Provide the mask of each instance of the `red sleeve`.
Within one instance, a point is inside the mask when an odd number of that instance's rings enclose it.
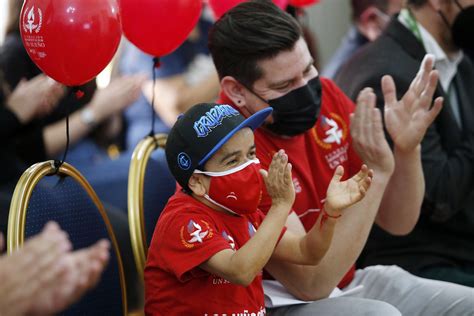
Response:
[[[161,237],[155,245],[151,244],[150,251],[155,253],[159,253],[160,260],[165,269],[176,276],[181,281],[185,281],[188,277],[186,274],[219,252],[226,249],[231,249],[229,244],[217,231],[212,219],[208,216],[197,214],[188,214],[184,213],[168,222],[168,227],[162,232]]]

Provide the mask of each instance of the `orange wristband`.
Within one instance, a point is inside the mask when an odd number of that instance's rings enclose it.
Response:
[[[322,213],[321,217],[322,216],[320,224],[320,230],[324,224],[327,220],[328,218],[337,219],[341,217],[342,215],[343,214],[336,215],[336,216],[328,214],[325,209],[324,207],[321,209]]]

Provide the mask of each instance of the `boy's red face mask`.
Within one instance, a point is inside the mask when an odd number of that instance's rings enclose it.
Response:
[[[263,180],[259,172],[260,168],[260,164],[258,159],[253,159],[235,168],[221,172],[211,172],[195,170],[195,173],[203,174],[211,177],[209,193],[204,196],[210,202],[232,213],[242,215],[256,212],[262,196]]]

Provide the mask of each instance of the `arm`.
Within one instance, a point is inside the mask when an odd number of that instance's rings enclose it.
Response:
[[[95,285],[107,263],[109,245],[108,241],[102,241],[92,246],[79,251],[71,252],[71,245],[66,234],[54,223],[48,223],[40,234],[26,241],[23,247],[9,256],[0,256],[0,263],[0,310],[0,314],[11,315],[36,314],[41,315],[58,313],[76,300],[88,289]],[[0,248],[2,248],[2,239],[0,234]]]
[[[373,223],[384,190],[390,176],[389,174],[381,174],[375,171],[371,187],[362,201],[346,209],[343,216],[339,219],[335,229],[331,245],[329,249],[318,265],[314,266],[307,266],[292,264],[273,257],[265,268],[272,276],[285,286],[288,291],[297,298],[304,300],[316,300],[328,297],[354,263],[362,251]],[[293,212],[287,222],[288,231],[301,235],[305,233],[302,224]]]
[[[2,140],[7,141],[9,137],[13,136],[25,125],[34,118],[50,112],[59,99],[63,96],[64,92],[63,86],[55,82],[49,78],[43,75],[39,75],[28,81],[24,80],[20,81],[13,91],[6,97],[5,105],[0,108],[2,112],[0,116],[1,120],[0,129],[0,133]]]
[[[233,283],[245,286],[248,286],[260,272],[268,261],[274,250],[294,199],[294,190],[291,178],[291,164],[288,164],[288,157],[281,149],[274,157],[269,169],[268,173],[262,172],[269,194],[272,196],[273,204],[264,220],[253,237],[242,247],[236,251],[228,249],[218,252],[199,267],[213,274],[219,275]]]
[[[272,258],[297,264],[308,265],[315,265],[319,263],[328,250],[332,240],[336,221],[342,214],[343,210],[361,200],[365,195],[370,185],[373,174],[364,164],[358,174],[346,181],[341,182],[344,171],[341,165],[336,170],[329,186],[324,207],[323,208],[325,214],[320,215],[317,221],[307,234],[302,237],[292,233],[288,232],[284,235],[276,248]]]
[[[398,101],[395,85],[390,75],[382,78],[381,85],[385,107],[384,106],[385,125],[394,145],[395,170],[388,184],[375,222],[382,228],[392,234],[397,235],[408,234],[414,227],[418,220],[424,195],[425,187],[420,151],[420,144],[427,130],[441,110],[443,99],[438,97],[435,101],[433,107],[430,109],[438,78],[438,72],[432,70],[435,59],[431,56],[427,55],[421,64],[420,69],[404,96]],[[399,204],[403,200],[403,207]]]
[[[272,259],[265,268],[295,296],[303,300],[315,300],[327,297],[338,284],[359,256],[366,242],[377,213],[384,192],[394,168],[393,156],[389,147],[385,140],[382,124],[380,111],[375,108],[375,96],[370,89],[363,89],[358,98],[358,105],[354,114],[351,118],[351,133],[353,140],[353,146],[364,154],[362,157],[374,171],[371,186],[363,200],[353,205],[345,210],[336,227],[330,248],[317,266],[306,266],[291,264],[280,260]],[[288,230],[303,236],[304,229],[296,216],[291,214],[287,223]],[[377,144],[386,144],[383,147]]]
[[[190,86],[185,79],[185,75],[178,75],[162,79],[157,79],[154,87],[155,91],[155,111],[167,125],[172,126],[176,120],[179,113],[183,113],[193,105],[202,102],[207,102],[211,101],[217,97],[219,90],[219,83],[217,74],[214,70],[196,83]],[[152,82],[150,81],[143,87],[143,92],[150,104],[152,99]]]
[[[185,89],[182,89],[178,95],[177,107],[178,111],[182,113],[189,109],[193,105],[202,102],[208,102],[214,100],[218,95],[220,88],[217,72],[213,70],[205,77],[197,83],[193,85],[189,86]]]
[[[96,91],[90,103],[87,104],[83,110],[74,112],[69,118],[70,140],[71,144],[76,143],[90,132],[93,126],[89,126],[82,121],[81,116],[82,111],[89,109],[93,114],[96,123],[99,123],[115,114],[119,113],[134,101],[138,97],[143,80],[142,76],[129,76],[120,78],[114,81],[107,87],[101,90]],[[46,126],[43,130],[43,137],[46,154],[51,157],[56,155],[65,148],[66,144],[65,129],[65,119]]]

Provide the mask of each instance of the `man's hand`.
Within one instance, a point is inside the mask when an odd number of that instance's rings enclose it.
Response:
[[[92,246],[84,249],[69,253],[60,260],[58,264],[63,267],[62,273],[55,279],[45,284],[43,288],[33,300],[29,310],[30,314],[37,315],[51,314],[56,313],[65,309],[70,305],[74,303],[88,290],[96,286],[104,269],[108,262],[110,243],[106,240],[101,240]]]
[[[379,174],[385,174],[392,175],[395,164],[393,154],[388,144],[384,134],[380,110],[375,107],[376,101],[376,96],[371,88],[365,88],[359,94],[357,100],[357,106],[355,111],[351,116],[351,124],[350,129],[354,148],[362,160],[370,168],[374,170]]]
[[[363,165],[358,173],[351,178],[345,181],[340,181],[344,173],[344,169],[341,165],[337,167],[328,188],[324,207],[327,213],[336,216],[340,214],[342,210],[360,201],[365,195],[371,184],[373,175],[373,171],[368,169],[367,165]]]
[[[423,138],[427,129],[432,123],[442,108],[443,98],[439,97],[435,100],[433,107],[430,109],[431,104],[438,80],[438,71],[432,70],[435,58],[431,55],[426,55],[415,78],[413,80],[408,90],[399,102],[397,99],[395,84],[391,76],[383,76],[381,84],[385,102],[384,114],[386,127],[397,149],[403,152],[410,152],[418,146]]]
[[[56,223],[48,223],[41,233],[26,241],[23,247],[9,256],[3,255],[0,259],[0,314],[11,315],[21,315],[29,312],[29,306],[39,292],[43,291],[45,284],[53,283],[56,279],[64,270],[58,263],[62,256],[66,254],[72,247],[65,233],[61,231]]]
[[[41,233],[26,241],[23,247],[9,256],[0,256],[0,309],[0,314],[10,315],[35,314],[41,315],[58,313],[81,297],[87,290],[96,285],[108,261],[109,255],[109,241],[102,240],[90,247],[77,251],[71,252],[72,247],[67,235],[56,223],[52,222],[47,224]]]
[[[292,167],[291,163],[288,163],[288,157],[281,148],[274,156],[270,165],[268,172],[262,169],[260,172],[262,174],[268,193],[272,199],[272,205],[282,204],[288,206],[288,210],[291,209],[295,199],[295,192],[291,174]]]
[[[90,103],[89,107],[93,112],[97,122],[101,122],[115,114],[120,114],[124,109],[130,105],[139,97],[142,85],[145,79],[145,77],[141,75],[135,75],[133,76],[124,76],[116,79],[109,84],[106,88],[97,90],[94,95]]]
[[[18,118],[21,123],[25,124],[37,117],[40,117],[49,113],[53,110],[65,93],[65,87],[52,79],[42,74],[41,74],[29,80],[22,79],[7,98],[6,105]]]

